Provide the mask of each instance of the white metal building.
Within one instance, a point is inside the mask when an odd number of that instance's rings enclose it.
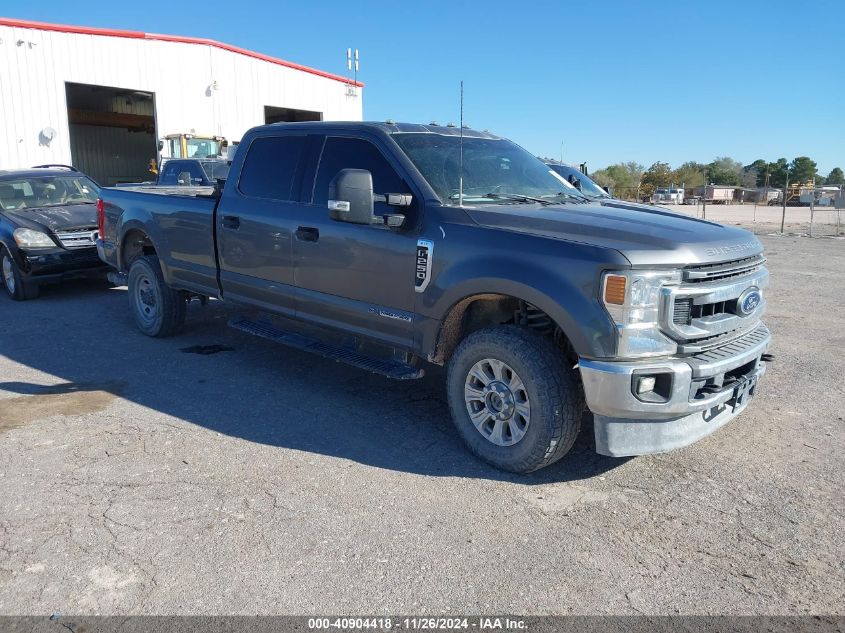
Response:
[[[189,133],[204,136],[219,136],[236,143],[248,128],[268,122],[311,120],[362,120],[362,85],[339,76],[211,40],[136,32],[49,24],[0,18],[0,169],[24,167],[48,163],[71,164],[107,185],[149,178],[148,162],[157,155],[158,139],[170,134]]]

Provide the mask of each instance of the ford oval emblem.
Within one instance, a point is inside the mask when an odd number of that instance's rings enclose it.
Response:
[[[762,301],[762,295],[757,287],[750,287],[743,292],[737,300],[737,312],[742,316],[748,316],[754,312],[759,306]]]

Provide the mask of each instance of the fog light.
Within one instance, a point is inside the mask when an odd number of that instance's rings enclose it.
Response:
[[[638,394],[642,394],[650,392],[654,390],[656,383],[656,376],[643,376],[638,379],[636,392],[637,391]]]

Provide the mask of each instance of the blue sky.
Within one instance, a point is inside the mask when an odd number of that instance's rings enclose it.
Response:
[[[632,159],[647,166],[660,159],[676,166],[687,159],[707,162],[722,154],[744,162],[809,154],[825,175],[835,166],[845,167],[845,50],[841,0],[748,0],[722,1],[651,0],[479,2],[344,1],[194,2],[113,2],[4,0],[0,15],[43,21],[206,37],[342,74],[347,46],[360,48],[365,119],[458,122],[459,80],[465,81],[465,123],[509,137],[536,154],[557,157],[562,153],[567,163],[587,161],[590,169]]]

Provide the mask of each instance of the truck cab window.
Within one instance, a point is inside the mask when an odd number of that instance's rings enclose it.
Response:
[[[320,161],[313,194],[314,205],[323,206],[327,204],[329,184],[339,171],[349,168],[364,169],[371,172],[375,194],[396,193],[410,193],[410,189],[389,163],[376,146],[366,140],[340,137],[328,137],[325,142]],[[396,209],[382,202],[376,202],[373,209],[377,215],[395,213]]]
[[[238,184],[238,188],[242,194],[251,197],[281,200],[293,200],[298,198],[298,191],[293,191],[294,181],[301,154],[306,143],[306,136],[288,136],[284,137],[270,137],[258,138],[250,144],[242,169]]]

